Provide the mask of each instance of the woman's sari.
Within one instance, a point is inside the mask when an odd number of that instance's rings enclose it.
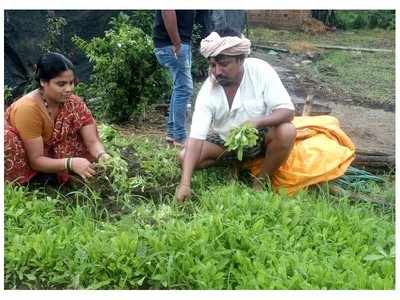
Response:
[[[71,157],[83,157],[93,161],[95,160],[90,154],[87,149],[80,134],[80,129],[84,126],[95,123],[95,121],[90,111],[82,100],[78,96],[72,95],[65,103],[61,105],[58,113],[56,117],[54,127],[51,138],[46,142],[44,142],[44,156],[57,159]],[[5,180],[9,182],[14,182],[22,184],[29,182],[38,172],[34,170],[30,167],[28,159],[23,142],[18,133],[17,129],[11,126],[10,117],[10,113],[11,107],[9,107],[5,114],[5,132],[4,136],[5,168]],[[56,174],[60,183],[64,183],[68,181],[69,175],[67,171],[63,171]]]

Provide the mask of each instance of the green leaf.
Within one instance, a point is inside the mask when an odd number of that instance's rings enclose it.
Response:
[[[239,161],[242,161],[243,157],[243,148],[240,148],[238,151],[238,152],[237,156]]]
[[[109,279],[102,281],[94,283],[95,284],[90,285],[87,289],[100,289],[100,288],[105,286],[109,284],[110,284],[111,280]]]
[[[372,255],[368,255],[363,258],[363,260],[368,261],[374,261],[379,260],[384,258],[386,257],[382,255],[378,255],[370,254]]]
[[[261,219],[259,220],[253,225],[253,229],[254,231],[258,231],[264,227],[264,221],[265,220]]]
[[[142,286],[143,282],[146,277],[147,276],[143,276],[142,278],[137,281],[138,286]]]
[[[22,209],[18,209],[15,214],[15,217],[17,217],[23,214],[24,213],[24,209],[20,208]]]
[[[33,274],[27,274],[26,276],[28,280],[35,281],[36,280],[36,276]]]

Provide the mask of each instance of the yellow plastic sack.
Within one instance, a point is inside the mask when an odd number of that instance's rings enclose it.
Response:
[[[294,117],[293,123],[297,130],[297,135],[293,149],[286,162],[276,171],[271,180],[274,189],[286,189],[289,195],[307,186],[332,180],[343,175],[355,157],[355,146],[347,135],[340,129],[338,120],[331,116],[305,116],[303,117]],[[244,168],[250,169],[252,175],[256,176],[260,173],[263,157],[244,164]]]

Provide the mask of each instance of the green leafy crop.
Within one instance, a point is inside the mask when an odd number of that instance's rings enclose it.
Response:
[[[256,145],[258,138],[258,131],[251,123],[247,122],[242,125],[243,126],[233,128],[230,132],[228,138],[225,143],[228,151],[237,151],[237,157],[240,162],[243,158],[243,152],[245,147],[252,147]]]

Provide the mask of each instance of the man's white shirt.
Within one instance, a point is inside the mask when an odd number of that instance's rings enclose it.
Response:
[[[192,118],[190,137],[202,140],[205,140],[210,129],[214,130],[225,141],[231,128],[236,127],[253,118],[269,115],[276,109],[284,108],[294,110],[294,106],[288,93],[275,70],[266,62],[260,59],[254,58],[247,58],[244,62],[244,72],[242,80],[233,100],[232,105],[230,110],[228,103],[223,87],[217,83],[212,83],[211,79],[207,78],[200,90],[196,99],[194,112]]]

